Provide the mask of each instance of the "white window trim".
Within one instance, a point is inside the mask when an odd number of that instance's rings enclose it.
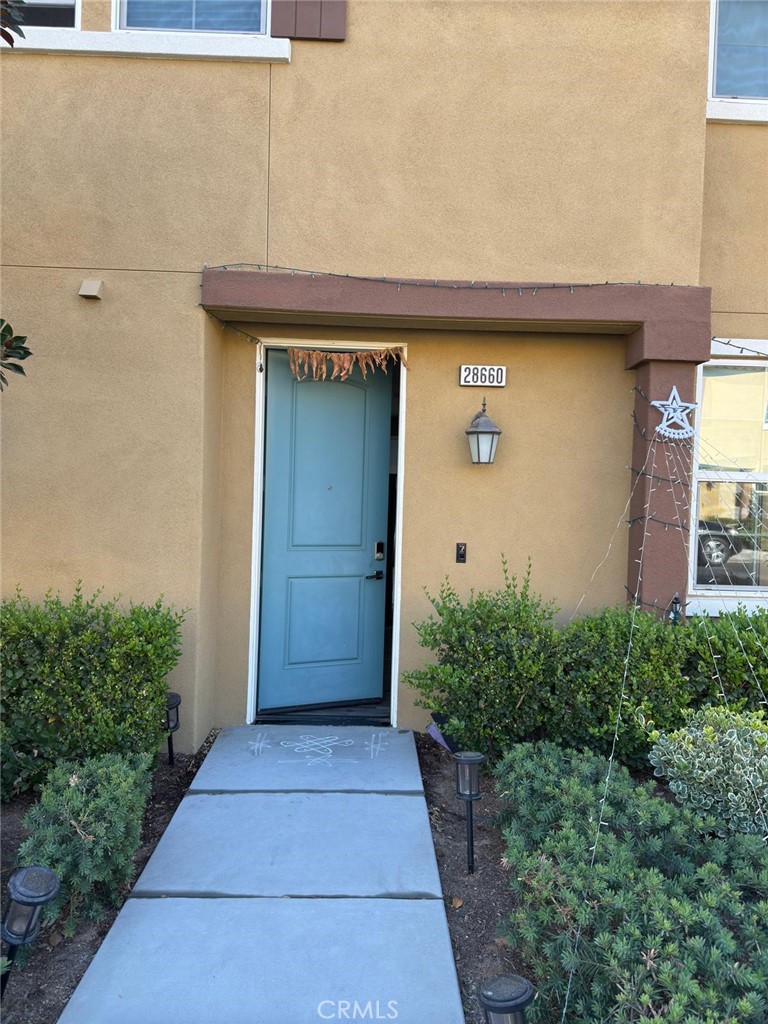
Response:
[[[112,31],[81,31],[81,0],[76,0],[75,28],[50,28],[31,26],[24,28],[25,38],[16,40],[13,52],[49,53],[177,59],[200,59],[286,63],[291,59],[291,44],[289,39],[275,39],[271,37],[271,3],[267,4],[266,34],[242,34],[191,32],[171,32],[140,30],[124,30],[119,28],[119,0],[112,0]]]
[[[697,529],[698,515],[698,484],[700,479],[733,478],[730,474],[711,472],[700,473],[698,468],[699,460],[699,436],[697,415],[697,430],[694,443],[691,503],[696,503],[694,513],[690,516],[692,529],[689,557],[689,575],[686,614],[715,616],[733,611],[740,605],[750,612],[765,608],[768,601],[768,588],[711,588],[696,583],[697,572],[698,536]],[[722,339],[712,338],[711,356],[718,357],[723,353],[730,358],[713,358],[709,363],[700,365],[697,369],[697,397],[700,404],[703,393],[703,375],[705,365],[758,366],[762,361],[757,353],[763,352],[768,358],[768,340],[756,339]],[[733,358],[733,346],[742,342],[748,350],[742,358]],[[751,477],[768,478],[768,474],[753,473]]]
[[[706,117],[708,121],[723,122],[739,122],[768,123],[768,99],[750,99],[715,97],[714,93],[715,81],[716,52],[717,0],[710,0],[709,66],[708,73],[708,96]]]

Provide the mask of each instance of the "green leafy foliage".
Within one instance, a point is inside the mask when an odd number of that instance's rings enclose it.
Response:
[[[102,753],[155,752],[163,738],[167,688],[165,677],[180,658],[182,614],[163,606],[159,599],[153,606],[133,605],[123,611],[115,600],[98,604],[98,593],[86,600],[79,586],[69,604],[49,594],[41,604],[35,606],[20,594],[0,606],[2,673],[0,678],[2,759],[2,797],[7,800],[16,793],[40,786],[50,768],[62,758],[80,760]]]
[[[732,833],[753,833],[768,838],[768,724],[762,711],[739,713],[724,707],[707,706],[702,709],[685,713],[686,726],[671,733],[651,732],[651,739],[656,740],[648,758],[655,767],[654,774],[668,780],[670,789],[679,801],[716,820],[714,831],[722,837]]]
[[[0,319],[0,393],[8,386],[8,379],[4,371],[8,371],[25,376],[25,369],[18,364],[33,354],[25,344],[28,338],[21,336],[15,336],[12,327],[7,321]],[[0,35],[13,45],[12,39],[4,30],[0,29]],[[17,29],[11,29],[21,35],[21,31]],[[9,18],[13,16],[11,11]]]
[[[685,671],[697,696],[697,704],[713,703],[725,703],[738,708],[757,708],[762,705],[768,692],[768,608],[761,607],[751,612],[740,606],[716,619],[708,617],[690,618],[684,627],[688,649]]]
[[[610,608],[571,623],[563,629],[561,646],[562,670],[556,677],[558,684],[552,694],[553,706],[559,709],[558,715],[549,719],[548,737],[579,748],[586,747],[606,756],[611,752],[621,694],[623,699],[616,754],[624,763],[646,765],[648,742],[638,711],[665,728],[677,726],[681,721],[681,710],[695,700],[696,692],[685,673],[688,659],[688,634],[685,628],[669,626],[652,613],[624,608]]]
[[[51,771],[41,791],[39,801],[28,811],[24,822],[31,834],[18,850],[21,865],[43,863],[58,875],[61,885],[57,899],[46,908],[47,919],[55,920],[62,916],[65,934],[73,935],[79,921],[98,921],[108,906],[120,906],[134,873],[133,859],[140,843],[142,820],[151,785],[150,767],[153,759],[148,755],[106,754],[79,762],[63,762]]]
[[[552,689],[551,673],[557,671],[558,633],[553,623],[555,608],[532,593],[530,583],[530,565],[521,586],[503,561],[504,587],[492,592],[473,592],[465,603],[446,579],[436,597],[428,596],[437,614],[416,626],[421,645],[436,652],[438,663],[404,674],[404,681],[422,693],[418,705],[448,716],[446,731],[464,746],[492,753],[516,740],[531,735],[541,728],[550,705],[548,697]]]
[[[647,768],[646,722],[652,720],[658,729],[673,730],[684,724],[683,710],[725,697],[737,707],[760,707],[768,690],[768,609],[750,615],[742,608],[717,620],[692,618],[674,627],[652,613],[629,607],[608,608],[557,628],[553,622],[555,607],[531,591],[530,566],[520,587],[503,562],[504,586],[496,591],[474,593],[464,601],[447,579],[436,597],[427,595],[436,613],[415,625],[421,645],[435,653],[436,662],[403,674],[403,681],[419,692],[418,705],[446,718],[445,730],[462,745],[494,754],[512,742],[543,738],[608,755],[613,751],[624,764]],[[620,711],[620,722],[614,751],[613,742]]]
[[[545,744],[519,744],[496,766],[498,788],[505,800],[506,861],[518,903],[506,925],[508,938],[530,965],[539,994],[527,1017],[534,1024],[560,1015],[568,991],[568,1024],[631,1023],[653,1019],[673,1024],[762,1024],[768,1017],[768,849],[757,835],[738,835],[722,838],[701,835],[702,819],[692,811],[655,796],[653,783],[636,784],[623,767],[613,764],[607,787],[609,762],[594,755]]]
[[[25,38],[21,25],[24,19],[23,12],[25,5],[25,0],[0,0],[0,38],[12,48],[15,41],[12,34]]]

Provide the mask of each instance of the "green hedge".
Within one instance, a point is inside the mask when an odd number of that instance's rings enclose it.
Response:
[[[16,793],[39,787],[51,767],[61,759],[81,760],[102,753],[155,752],[163,737],[167,689],[166,676],[180,658],[182,614],[163,606],[160,599],[152,606],[134,605],[123,611],[115,600],[99,603],[99,593],[86,600],[78,586],[70,603],[50,595],[37,606],[20,594],[0,606],[2,673],[1,681],[2,799],[8,799]]]
[[[153,760],[148,754],[130,756],[107,754],[80,762],[63,762],[50,772],[37,802],[27,813],[24,823],[31,834],[18,850],[21,865],[40,863],[55,871],[61,883],[58,897],[46,910],[46,919],[55,920],[62,916],[65,935],[73,934],[79,921],[99,921],[107,907],[121,905],[134,874],[134,857],[140,844],[142,820],[151,786],[150,768]]]
[[[655,795],[653,784],[636,785],[623,767],[614,764],[607,788],[608,762],[594,755],[544,743],[516,745],[497,767],[497,786],[506,803],[504,816],[510,884],[518,902],[506,925],[506,937],[528,964],[539,994],[527,1017],[533,1023],[559,1019],[568,993],[568,1024],[628,1024],[651,1019],[673,1024],[763,1024],[768,1018],[768,849],[757,835],[737,835],[724,839],[701,835],[702,818]]]
[[[652,720],[658,729],[671,730],[683,725],[683,710],[726,701],[737,708],[760,708],[768,691],[768,610],[762,609],[749,616],[742,608],[717,620],[692,618],[678,626],[670,625],[651,612],[622,606],[587,615],[558,629],[554,623],[555,606],[542,600],[530,587],[530,567],[520,587],[504,566],[504,586],[496,591],[473,593],[464,600],[446,579],[435,598],[429,595],[435,614],[415,625],[421,645],[434,653],[436,662],[403,674],[403,681],[419,692],[418,705],[447,717],[446,731],[461,745],[485,751],[492,756],[513,741],[547,739],[607,755],[611,753],[622,690],[621,722],[614,754],[623,762],[638,767],[647,765],[648,741],[644,722]]]

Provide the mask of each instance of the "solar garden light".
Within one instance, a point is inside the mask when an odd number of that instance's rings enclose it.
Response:
[[[167,697],[166,724],[166,729],[168,733],[168,760],[170,765],[174,766],[173,733],[178,730],[180,724],[179,715],[179,709],[181,702],[181,697],[178,693],[172,692],[168,692]]]
[[[59,880],[55,873],[45,867],[33,866],[19,869],[9,879],[7,891],[8,895],[8,903],[0,925],[0,936],[9,946],[8,959],[10,963],[0,982],[0,999],[4,994],[11,968],[19,947],[30,944],[35,941],[39,934],[42,909],[56,897],[59,889]]]
[[[678,593],[675,593],[669,606],[668,613],[668,621],[675,626],[679,625],[682,613],[682,604]]]
[[[506,974],[497,977],[483,984],[480,989],[479,1000],[485,1012],[487,1024],[525,1024],[525,1009],[534,999],[534,988],[528,980],[518,975]]]
[[[487,759],[482,753],[461,751],[453,755],[456,766],[456,786],[457,796],[466,803],[467,827],[467,853],[468,873],[474,873],[473,814],[472,806],[474,801],[481,798],[479,776],[480,767]]]

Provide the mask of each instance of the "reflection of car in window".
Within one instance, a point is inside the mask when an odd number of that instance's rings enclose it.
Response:
[[[699,565],[709,565],[716,566],[725,564],[732,555],[741,552],[743,548],[743,544],[736,527],[724,525],[715,521],[700,520],[698,524],[698,548],[697,561]]]

